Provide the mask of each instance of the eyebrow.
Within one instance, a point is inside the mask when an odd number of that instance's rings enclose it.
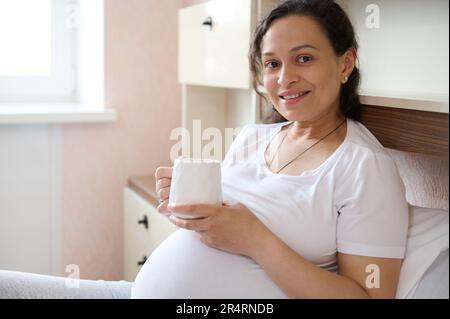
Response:
[[[305,48],[310,48],[314,49],[318,51],[320,51],[319,49],[311,45],[307,44],[303,45],[297,46],[291,49],[290,52],[298,51],[299,50]],[[276,55],[272,52],[266,52],[262,54],[265,56],[271,56]]]

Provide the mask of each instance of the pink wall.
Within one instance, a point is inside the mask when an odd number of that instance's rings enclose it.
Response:
[[[122,191],[131,175],[151,175],[157,166],[169,163],[169,150],[173,143],[169,139],[170,131],[181,124],[181,87],[177,81],[177,14],[182,5],[182,0],[161,1],[157,0],[107,0],[105,4],[105,44],[106,106],[117,110],[119,121],[109,124],[66,125],[62,127],[62,274],[67,264],[79,264],[81,278],[114,280],[122,277],[123,240],[122,221]]]

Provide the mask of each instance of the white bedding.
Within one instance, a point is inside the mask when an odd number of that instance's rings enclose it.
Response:
[[[449,249],[449,212],[444,210],[425,208],[414,206],[409,206],[409,212],[410,216],[406,254],[402,266],[396,299],[413,298],[421,280],[425,274],[430,267],[436,260],[439,255]],[[436,286],[442,286],[441,281],[445,278],[441,278],[428,274],[426,286],[432,286],[434,280]],[[441,259],[448,264],[448,253],[441,256]],[[436,269],[440,271],[440,276],[445,277],[445,273],[442,273],[441,268],[436,264]],[[447,270],[447,278],[446,282],[447,288],[446,292],[448,297],[448,267]]]

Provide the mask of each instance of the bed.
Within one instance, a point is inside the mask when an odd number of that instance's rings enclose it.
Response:
[[[367,105],[363,105],[361,122],[370,130],[385,147],[400,151],[425,154],[437,158],[448,159],[449,113],[430,112],[397,108],[386,107]]]

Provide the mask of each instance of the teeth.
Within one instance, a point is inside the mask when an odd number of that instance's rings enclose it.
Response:
[[[283,97],[286,99],[292,99],[296,98],[300,96],[300,94],[295,94],[297,95],[291,95]]]
[[[293,95],[283,96],[281,97],[286,100],[294,99],[300,96],[302,96],[308,92],[304,92],[302,93],[297,94]]]

